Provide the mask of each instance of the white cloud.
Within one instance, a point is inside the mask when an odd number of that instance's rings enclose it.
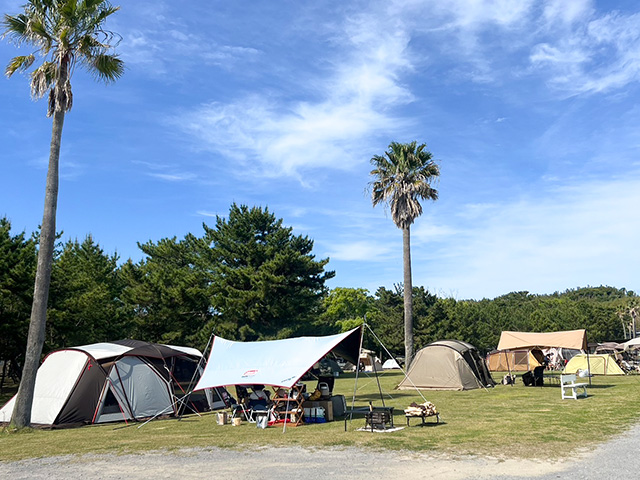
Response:
[[[180,182],[193,180],[197,178],[196,174],[184,172],[186,173],[173,173],[169,174],[157,173],[148,173],[149,176],[161,179],[162,180],[173,182]]]
[[[218,214],[214,212],[211,212],[203,210],[199,210],[195,213],[197,213],[197,215],[208,217],[212,217],[214,218],[218,216]]]
[[[393,248],[387,244],[383,244],[371,241],[356,241],[356,242],[337,244],[332,245],[331,249],[327,254],[332,260],[349,261],[362,261],[371,262],[384,261],[388,259],[388,255],[394,252]]]
[[[553,24],[559,23],[565,25],[570,25],[582,19],[593,11],[593,2],[590,0],[573,0],[569,1],[563,0],[548,0],[544,6],[543,15],[545,22]]]
[[[362,15],[347,21],[342,39],[344,47],[336,58],[328,59],[334,66],[325,79],[316,78],[311,82],[301,79],[298,95],[315,98],[283,102],[269,94],[258,93],[229,103],[213,102],[199,106],[195,111],[181,114],[173,123],[183,128],[200,141],[198,148],[211,150],[240,161],[241,173],[247,175],[247,161],[261,166],[252,173],[264,176],[290,176],[304,178],[300,173],[308,169],[325,168],[348,169],[362,162],[362,150],[372,137],[384,131],[387,135],[401,128],[404,124],[392,116],[390,110],[413,100],[412,94],[400,81],[401,73],[412,68],[406,52],[409,36],[401,29],[385,29],[383,20],[374,16]]]
[[[484,206],[482,215],[465,215],[465,221],[450,229],[451,235],[431,240],[422,247],[415,248],[414,276],[416,285],[432,285],[443,291],[459,291],[464,298],[490,297],[516,290],[526,290],[538,293],[551,293],[548,288],[563,289],[580,286],[607,284],[617,286],[633,285],[635,275],[640,268],[640,258],[633,254],[640,234],[640,212],[636,207],[640,202],[640,178],[635,176],[622,180],[590,182],[545,192],[547,196],[537,200],[526,199],[510,204]]]
[[[533,66],[542,69],[549,78],[550,86],[572,93],[592,93],[612,90],[640,80],[640,14],[626,15],[614,12],[597,17],[592,11],[585,8],[581,11],[581,15],[591,14],[590,21],[575,23],[569,31],[562,31],[553,41],[541,43],[533,47],[530,59]]]
[[[510,27],[519,23],[524,20],[534,4],[533,0],[525,0],[516,2],[509,0],[454,0],[446,2],[434,2],[436,10],[452,17],[452,20],[449,26],[453,26],[462,30],[475,30],[478,28],[493,24],[503,27]]]

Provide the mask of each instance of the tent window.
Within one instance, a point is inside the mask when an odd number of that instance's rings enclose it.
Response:
[[[514,354],[514,363],[517,365],[527,365],[528,363],[528,351],[515,351]]]
[[[101,413],[102,415],[114,413],[120,413],[121,410],[118,402],[116,398],[112,392],[110,388],[109,388],[106,395],[103,407]]]

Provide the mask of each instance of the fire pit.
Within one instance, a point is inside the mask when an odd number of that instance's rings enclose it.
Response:
[[[382,429],[393,428],[393,407],[374,407],[373,409],[365,414],[365,429],[370,427],[372,431],[375,429]]]

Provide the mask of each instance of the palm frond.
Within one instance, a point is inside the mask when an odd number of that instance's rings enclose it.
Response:
[[[124,65],[123,61],[119,59],[117,55],[100,54],[93,57],[91,65],[92,67],[91,71],[97,78],[106,82],[111,82],[116,80],[122,76],[124,72]]]
[[[124,63],[111,51],[114,47],[112,41],[121,37],[104,29],[104,21],[119,9],[106,0],[27,0],[20,15],[5,15],[1,25],[6,29],[2,36],[9,36],[18,44],[27,43],[37,48],[35,53],[43,57],[44,63],[31,74],[31,89],[33,98],[41,98],[49,90],[48,114],[64,109],[69,110],[72,104],[72,95],[70,79],[77,63],[84,67],[97,78],[106,82],[111,82],[121,77],[124,72]],[[29,68],[35,60],[34,56],[15,57],[6,68],[6,74],[10,76],[17,71]]]
[[[4,29],[2,36],[5,37],[9,36],[15,40],[19,44],[24,40],[27,30],[28,18],[23,14],[13,16],[5,14],[2,22],[2,26]]]
[[[431,185],[432,181],[439,176],[439,169],[437,165],[432,159],[432,154],[426,150],[426,145],[413,142],[406,144],[391,142],[384,156],[375,155],[370,161],[374,168],[370,173],[374,179],[370,184],[373,206],[386,202],[390,208],[392,219],[397,226],[403,229],[409,227],[422,213],[421,200],[437,200],[438,192]]]
[[[35,60],[35,56],[32,54],[25,56],[17,56],[13,58],[7,66],[5,70],[5,76],[10,77],[17,71],[25,72],[33,64]]]
[[[31,73],[31,92],[32,98],[37,99],[42,98],[55,82],[57,74],[57,67],[55,63],[51,62],[44,62],[40,66]]]

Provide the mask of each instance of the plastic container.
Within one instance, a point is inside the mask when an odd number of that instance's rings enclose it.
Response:
[[[318,384],[318,387],[321,393],[321,397],[324,398],[328,398],[331,396],[331,392],[327,383],[322,382]]]
[[[257,411],[255,412],[256,420],[256,424],[257,428],[266,429],[268,425],[269,421],[269,415],[267,411]]]

